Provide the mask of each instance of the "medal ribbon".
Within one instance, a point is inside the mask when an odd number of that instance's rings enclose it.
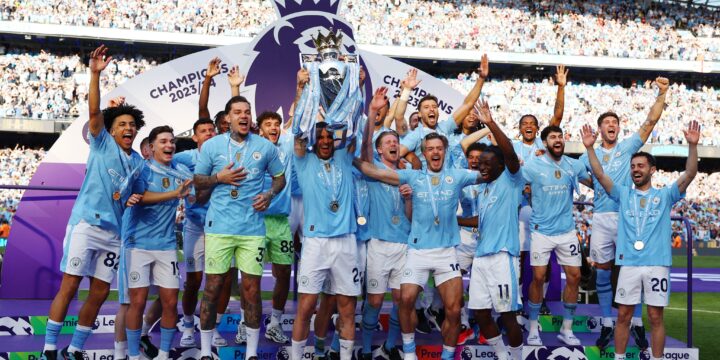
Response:
[[[228,163],[232,163],[235,157],[232,155],[236,155],[238,151],[232,152],[232,144],[235,143],[240,148],[238,149],[243,151],[240,161],[240,165],[237,167],[244,167],[246,158],[249,151],[249,145],[250,139],[252,135],[248,134],[246,138],[242,143],[238,143],[232,139],[231,135],[228,133],[227,138],[228,136],[227,155]],[[231,185],[231,190],[237,190],[237,186]]]
[[[162,176],[173,177],[182,180],[189,180],[193,178],[193,175],[183,166],[179,164],[176,164],[176,168],[174,169],[170,166],[166,166],[162,165],[158,166],[155,161],[149,161],[148,164],[152,171]]]
[[[393,206],[394,204],[393,214],[397,216],[400,212],[400,195],[399,188],[390,186],[391,185],[387,185],[390,193],[393,199]]]
[[[650,204],[651,201],[649,199],[645,208],[644,214],[641,217],[638,208],[638,192],[636,189],[633,195],[633,201],[635,213],[635,220],[637,241],[640,241],[644,243],[643,239],[641,237],[642,232],[646,224],[649,212]],[[652,199],[652,195],[653,193],[651,189],[648,194],[650,195],[650,199]],[[640,196],[641,200],[645,196]]]
[[[325,173],[327,171],[323,168],[321,171],[322,177],[324,182],[328,187],[332,187],[333,190],[332,195],[332,199],[331,203],[337,203],[338,193],[337,189],[336,176],[336,172],[334,164],[331,159],[326,162],[322,161],[323,165],[329,165],[331,170],[331,174],[330,175],[332,179],[328,179]]]
[[[355,198],[354,205],[356,213],[357,218],[364,217],[362,211],[360,204],[361,200],[360,187],[364,185],[362,183],[360,180],[356,180],[355,185]]]
[[[432,209],[434,217],[434,220],[439,219],[438,210],[438,206],[437,206],[432,187],[431,182],[430,176],[426,173],[425,175],[428,189],[430,197]]]
[[[116,189],[117,193],[122,197],[124,193],[127,189],[130,183],[130,181],[134,176],[144,165],[146,161],[142,161],[133,169],[131,168],[130,161],[133,155],[128,155],[124,154],[120,148],[118,147],[119,156],[121,164],[125,173],[124,179]]]

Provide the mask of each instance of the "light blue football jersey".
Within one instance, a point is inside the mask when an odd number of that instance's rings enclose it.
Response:
[[[336,149],[332,157],[328,160],[322,160],[314,153],[309,151],[302,157],[294,156],[294,162],[303,196],[304,219],[303,228],[303,234],[307,237],[333,237],[356,233],[356,223],[354,205],[353,154],[344,149]],[[332,211],[335,207],[331,204],[337,204],[336,211]]]
[[[630,175],[630,164],[632,155],[638,151],[642,147],[643,143],[638,134],[636,133],[629,138],[618,143],[611,149],[606,149],[601,146],[595,147],[595,152],[603,168],[604,173],[611,178],[614,184],[631,185],[632,181]],[[593,203],[593,212],[597,213],[618,212],[619,207],[618,203],[610,199],[602,186],[593,175],[594,198]],[[580,158],[587,171],[592,172],[591,167],[586,152]]]
[[[266,215],[278,215],[289,216],[291,209],[291,193],[292,179],[286,179],[286,183],[282,191],[273,198],[269,207],[264,213]],[[292,160],[294,156],[294,138],[289,135],[282,135],[279,139],[277,144],[278,156],[284,167],[284,174],[291,174],[292,170]],[[272,182],[272,178],[269,173],[266,172],[263,192],[268,192],[271,188]]]
[[[89,133],[90,151],[86,169],[86,175],[72,210],[69,221],[69,225],[76,225],[81,221],[119,234],[121,229],[122,215],[125,210],[125,204],[132,193],[131,188],[134,181],[139,177],[144,161],[140,155],[133,150],[130,154],[125,153],[119,146],[111,135],[103,128],[95,138]]]
[[[462,194],[462,188],[476,183],[479,173],[474,171],[445,168],[440,173],[435,173],[424,170],[398,170],[400,184],[409,184],[413,190],[413,202],[411,232],[407,243],[410,248],[419,249],[448,248],[460,244],[459,228],[456,215],[457,206]],[[435,223],[437,215],[438,224]]]
[[[533,211],[530,221],[531,231],[548,236],[560,235],[571,231],[576,228],[573,217],[573,194],[578,185],[578,181],[590,178],[581,162],[563,155],[559,164],[546,155],[533,158],[524,165],[522,171],[525,181],[531,185]]]
[[[540,137],[536,137],[534,142],[530,145],[525,144],[522,140],[513,140],[513,146],[514,150],[520,160],[526,163],[534,157],[538,157],[536,155],[537,150],[546,150],[546,149]]]
[[[398,186],[394,186],[366,177],[369,195],[369,215],[368,224],[370,224],[370,236],[384,241],[399,243],[407,243],[410,230],[410,222],[405,215],[405,200],[400,194]],[[375,165],[381,169],[390,169],[380,161],[375,161]]]
[[[639,191],[630,186],[615,184],[609,196],[613,200],[619,203],[619,224],[616,254],[616,264],[632,266],[672,266],[671,239],[671,210],[673,205],[684,197],[684,193],[680,192],[676,181],[669,186],[660,189],[652,188],[645,192]],[[644,244],[643,250],[635,250],[634,243],[639,240]]]
[[[142,205],[138,204],[129,208],[130,214],[127,218],[127,225],[123,228],[122,239],[126,249],[135,249],[165,251],[176,249],[175,222],[177,208],[179,204],[179,199],[174,199],[150,205]],[[151,159],[147,163],[137,181],[139,189],[151,192],[161,193],[174,191],[182,184],[183,179],[172,174],[178,170],[188,174],[192,174],[186,167],[173,161],[169,167],[161,164]]]
[[[479,228],[479,239],[476,251],[476,257],[491,255],[504,251],[514,256],[519,256],[520,245],[519,240],[519,225],[518,210],[521,203],[521,192],[525,183],[521,170],[514,174],[505,169],[495,181],[478,185],[477,207]]]
[[[266,172],[274,176],[281,176],[284,172],[284,166],[280,160],[276,146],[260,136],[250,133],[241,144],[230,138],[230,133],[216,136],[205,142],[200,152],[199,160],[196,165],[195,174],[208,176],[217,173],[233,161],[235,168],[243,166],[248,174],[238,187],[227,184],[217,184],[212,191],[209,208],[206,216],[205,227],[205,232],[211,234],[254,236],[265,236],[264,217],[262,213],[256,212],[252,206],[254,197],[262,192]]]

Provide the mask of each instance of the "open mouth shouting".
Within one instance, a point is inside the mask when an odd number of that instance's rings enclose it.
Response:
[[[280,134],[279,130],[275,129],[271,129],[273,130],[268,131],[268,140],[270,140],[273,144],[277,144]]]
[[[122,132],[122,144],[123,144],[125,148],[127,148],[131,147],[134,139],[135,135],[134,131],[130,130],[127,130]]]

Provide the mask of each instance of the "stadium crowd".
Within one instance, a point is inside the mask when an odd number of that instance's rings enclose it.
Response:
[[[77,54],[67,55],[45,53],[32,53],[17,49],[9,48],[0,58],[0,117],[18,117],[38,119],[61,119],[78,117],[80,110],[87,107],[87,86],[88,82],[87,67]],[[136,55],[132,57],[118,56],[110,67],[107,77],[102,80],[101,85],[104,91],[109,91],[130,78],[157,65],[156,61],[146,60],[142,56]]]
[[[524,0],[468,1],[367,1],[349,0],[339,12],[357,29],[356,41],[367,44],[438,48],[447,48],[568,55],[603,56],[625,58],[717,61],[720,56],[720,42],[717,25],[720,12],[705,8],[653,2],[646,11],[639,2],[611,1],[547,1],[539,2]],[[1,0],[0,5],[0,20],[155,31],[253,37],[277,17],[270,1],[215,0],[206,2],[178,1],[173,2],[58,0],[27,1],[23,2]]]
[[[568,95],[565,105],[566,123],[566,140],[579,141],[579,128],[607,110],[613,110],[622,116],[621,136],[627,137],[645,121],[645,115],[641,110],[656,96],[650,79],[627,88],[618,85],[603,83],[570,83],[567,91]],[[720,129],[717,122],[720,117],[720,106],[717,106],[720,98],[720,91],[705,86],[697,90],[689,89],[685,84],[673,83],[669,91],[668,106],[663,115],[664,122],[662,128],[656,128],[648,142],[658,144],[683,144],[682,124],[694,118],[703,124],[703,137],[701,145],[715,146],[720,144]],[[510,131],[517,126],[517,121],[521,115],[530,113],[545,114],[552,114],[554,102],[554,85],[551,78],[538,82],[534,82],[523,79],[494,80],[487,83],[484,90],[490,104],[498,114],[498,119],[506,131]],[[468,92],[477,77],[475,73],[461,73],[455,78],[443,79],[462,94]]]
[[[87,69],[78,55],[51,54],[46,52],[32,53],[16,49],[7,49],[5,55],[0,56],[0,117],[24,117],[36,119],[58,119],[75,118],[87,105]],[[627,136],[645,120],[645,115],[641,111],[655,96],[650,80],[641,81],[629,88],[607,83],[569,83],[566,103],[567,131],[568,140],[579,141],[579,127],[589,119],[593,119],[603,112],[611,109],[621,114],[623,136]],[[691,119],[697,119],[703,126],[702,145],[713,146],[720,145],[720,90],[710,87],[692,89],[683,84],[674,83],[671,87],[668,99],[668,108],[664,114],[664,126],[655,130],[648,142],[656,144],[682,144],[684,140],[681,126]],[[526,79],[493,79],[486,83],[485,91],[503,129],[512,136],[517,134],[513,131],[520,116],[527,113],[552,114],[554,95],[553,79],[549,78],[542,81],[530,81]],[[157,61],[137,55],[128,56],[116,55],[116,60],[111,65],[101,84],[102,91],[107,92],[138,74],[157,66]],[[476,73],[460,73],[457,77],[442,79],[462,93],[468,92],[477,78]],[[542,125],[548,120],[540,118]]]
[[[0,149],[0,184],[5,185],[28,185],[39,164],[45,156],[45,151],[16,146],[15,148],[10,148]],[[19,190],[0,189],[0,223],[6,220],[10,223],[20,201],[22,197],[23,191]]]

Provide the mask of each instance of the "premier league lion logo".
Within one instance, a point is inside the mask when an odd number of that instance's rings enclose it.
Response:
[[[260,111],[268,110],[275,111],[281,110],[287,119],[289,102],[294,98],[296,74],[300,67],[298,61],[300,54],[317,52],[314,40],[318,33],[327,34],[330,28],[343,34],[340,52],[354,55],[357,51],[352,28],[344,19],[338,16],[338,11],[342,1],[338,0],[274,0],[274,6],[279,19],[254,40],[250,47],[255,56],[249,69],[246,82],[247,86],[255,85],[255,107]],[[372,89],[369,77],[364,85],[365,89]],[[263,71],[259,68],[269,68],[273,71]]]

